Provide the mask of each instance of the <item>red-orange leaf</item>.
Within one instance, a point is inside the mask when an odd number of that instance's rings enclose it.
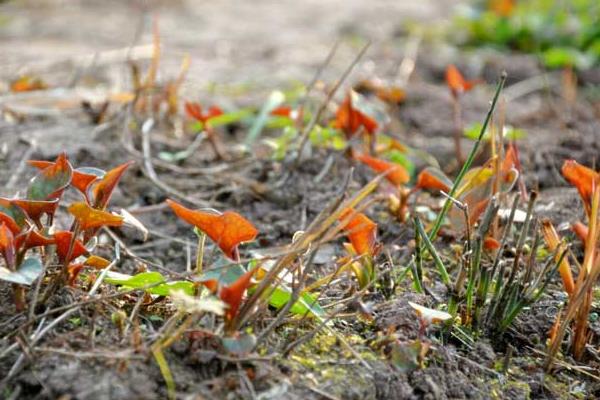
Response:
[[[409,181],[410,177],[407,171],[400,165],[363,154],[358,154],[355,158],[368,166],[375,171],[379,173],[386,173],[385,178],[397,187]]]
[[[228,321],[233,320],[237,314],[241,301],[246,290],[251,284],[252,277],[257,269],[253,268],[245,273],[234,282],[228,286],[224,286],[220,289],[219,296],[222,301],[226,303],[229,307],[226,312],[225,316]]]
[[[0,252],[4,257],[7,265],[9,269],[13,270],[15,265],[15,248],[14,237],[12,231],[7,227],[5,223],[0,223]]]
[[[70,286],[74,286],[77,278],[84,266],[84,264],[82,263],[73,263],[68,266],[68,277],[67,284]]]
[[[55,240],[57,249],[56,250],[59,259],[61,263],[64,263],[69,253],[69,249],[71,244],[73,233],[69,231],[60,231],[53,234]],[[87,250],[80,240],[75,240],[71,254],[68,261],[70,262],[80,256],[88,254]]]
[[[499,241],[494,238],[490,236],[488,236],[484,238],[483,248],[487,250],[495,250],[499,249],[501,245]]]
[[[21,228],[19,226],[14,220],[13,218],[6,214],[2,212],[0,212],[0,223],[4,223],[11,231],[14,235],[16,235],[20,232]]]
[[[39,172],[30,183],[27,193],[27,199],[32,200],[43,201],[56,199],[60,197],[66,187],[70,184],[72,176],[72,168],[64,152],[58,156],[55,162],[50,165]]]
[[[31,248],[45,246],[50,245],[55,243],[54,238],[49,238],[44,236],[35,229],[31,229],[28,231],[23,233],[15,238],[16,248],[20,250],[26,250]]]
[[[600,184],[600,174],[589,168],[579,164],[574,160],[566,160],[562,167],[562,174],[569,183],[576,187],[584,203],[587,212],[589,213],[591,209],[591,202],[594,185]]]
[[[237,248],[240,243],[253,240],[259,232],[253,225],[253,224],[237,213],[231,211],[227,211],[219,215],[207,212],[192,210],[185,207],[171,200],[166,201],[178,217],[195,226],[203,232],[217,244],[226,256],[234,260],[239,259],[238,255]]]
[[[11,218],[18,227],[19,232],[26,224],[26,216],[24,212],[17,205],[13,204],[12,200],[6,198],[0,197],[0,212]]]
[[[352,94],[348,93],[343,103],[339,107],[336,113],[336,118],[333,126],[343,131],[347,137],[352,137],[362,126],[368,134],[374,134],[378,127],[377,121],[353,107],[352,102]]]
[[[272,110],[270,114],[274,116],[277,116],[291,118],[292,113],[293,109],[289,106],[279,106]]]
[[[375,223],[362,213],[357,213],[352,209],[350,208],[343,211],[340,217],[340,220],[350,219],[343,228],[347,235],[354,249],[358,255],[365,255],[363,254],[373,255],[375,249],[377,230],[377,224]]]
[[[114,190],[126,169],[134,163],[134,161],[129,161],[107,172],[102,179],[95,184],[92,189],[93,197],[93,202],[94,208],[100,209],[102,210],[106,208]]]
[[[26,213],[28,217],[34,221],[39,221],[43,214],[52,215],[55,213],[59,203],[59,199],[55,199],[46,201],[31,200],[21,199],[14,199],[10,201],[16,205],[20,208]]]
[[[517,146],[511,143],[508,147],[503,161],[501,167],[502,179],[506,182],[512,181],[512,177],[511,170],[515,169],[520,172],[521,168]]]
[[[447,84],[453,95],[456,96],[464,92],[471,90],[480,80],[466,80],[460,72],[455,66],[451,64],[447,67],[445,76]]]
[[[77,202],[69,206],[68,210],[75,218],[79,223],[82,230],[86,230],[94,228],[98,228],[104,226],[121,226],[123,223],[123,217],[101,210],[95,209],[84,202]]]
[[[446,178],[442,175],[441,171],[434,171],[428,168],[426,168],[420,172],[417,178],[416,187],[424,190],[437,191],[443,191],[447,193],[450,191],[450,187],[452,183]]]
[[[71,182],[72,186],[79,190],[81,192],[87,197],[87,190],[91,184],[99,178],[99,173],[103,171],[92,168],[84,168],[82,169],[74,169]],[[38,160],[29,160],[28,164],[34,167],[42,170],[50,166],[54,165],[54,162]],[[97,173],[88,173],[92,171]]]
[[[209,112],[204,113],[200,104],[195,102],[185,102],[185,109],[188,116],[204,124],[207,123],[209,119],[216,117],[223,114],[222,109],[216,106],[211,106],[208,111]]]

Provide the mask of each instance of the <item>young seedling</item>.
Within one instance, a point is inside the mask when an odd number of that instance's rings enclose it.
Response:
[[[101,226],[121,226],[124,221],[123,217],[109,213],[106,209],[112,193],[124,171],[131,164],[127,163],[108,172],[93,168],[73,168],[64,153],[53,162],[45,161],[29,161],[29,164],[40,170],[31,182],[25,198],[12,199],[0,198],[0,248],[7,267],[0,267],[0,279],[12,282],[15,294],[15,304],[18,310],[24,310],[24,288],[31,284],[45,272],[42,265],[53,265],[52,259],[55,255],[62,266],[51,280],[41,301],[45,301],[60,287],[66,283],[74,284],[77,274],[85,267],[102,268],[111,263],[97,256],[91,256],[85,245],[95,235]],[[84,201],[74,203],[66,207],[74,218],[70,230],[56,231],[53,222],[64,193],[70,186],[81,193]],[[88,256],[85,262],[74,262],[79,256]]]
[[[210,120],[223,114],[223,112],[218,106],[211,106],[206,113],[202,109],[202,107],[199,103],[185,102],[185,109],[188,116],[201,124],[201,128],[205,133],[208,140],[215,154],[219,159],[226,160],[227,156],[222,149],[214,127],[211,125]]]

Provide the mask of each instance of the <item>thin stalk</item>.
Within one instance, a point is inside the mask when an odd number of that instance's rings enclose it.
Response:
[[[448,194],[451,198],[455,195],[465,175],[470,168],[475,158],[477,152],[482,141],[497,103],[499,96],[506,81],[507,76],[506,72],[503,72],[497,85],[493,99],[477,139],[475,142],[473,147],[461,169],[455,180],[453,186]],[[433,227],[429,234],[429,239],[433,241],[436,237],[443,223],[445,217],[449,211],[452,204],[451,200],[447,199],[444,204],[442,209],[438,215]]]
[[[424,228],[422,223],[418,217],[414,217],[414,222],[420,237],[423,241],[427,249],[431,255],[438,270],[443,283],[447,286],[451,285],[450,284],[450,278],[448,273],[440,257],[431,241],[427,235]]]

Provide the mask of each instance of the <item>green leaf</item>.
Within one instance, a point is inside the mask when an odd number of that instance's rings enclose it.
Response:
[[[4,267],[0,267],[0,280],[8,281],[10,282],[29,286],[36,280],[43,271],[43,267],[41,261],[37,258],[34,257],[25,259],[16,271],[11,271]]]
[[[525,138],[528,134],[526,132],[520,129],[514,128],[510,126],[505,126],[503,134],[505,140],[517,140]],[[472,140],[477,140],[482,127],[482,123],[474,123],[465,129],[464,136]],[[491,140],[490,139],[489,129],[484,134],[482,139],[487,141]]]
[[[32,200],[43,200],[41,201],[51,200],[59,197],[61,192],[68,186],[71,181],[72,175],[72,168],[65,155],[61,154],[57,159],[55,163],[39,172],[33,179],[30,184],[27,193],[27,199]]]
[[[109,272],[104,281],[110,284],[123,286],[130,289],[145,289],[148,293],[161,296],[169,296],[173,290],[179,290],[190,296],[195,294],[195,287],[193,282],[185,281],[177,281],[167,282],[163,275],[158,272],[145,272],[132,276],[113,272]]]
[[[391,161],[404,167],[410,175],[410,176],[414,176],[415,170],[415,166],[413,162],[408,158],[406,154],[396,149],[392,149],[386,153],[387,158]]]
[[[236,111],[228,112],[212,118],[210,118],[209,123],[212,127],[214,127],[229,125],[252,117],[254,113],[252,109],[248,108],[237,110]]]
[[[290,309],[291,313],[302,316],[306,314],[311,315],[320,319],[324,317],[325,313],[318,302],[316,301],[316,297],[309,293],[303,293],[296,302]],[[292,299],[292,293],[290,289],[280,286],[275,288],[269,300],[270,305],[278,309],[282,308]]]
[[[270,113],[276,108],[284,102],[285,98],[284,94],[279,91],[273,91],[267,100],[264,104],[259,114],[255,120],[249,131],[245,140],[245,144],[250,145],[254,143],[259,137],[266,123],[270,117]]]
[[[22,228],[25,226],[26,221],[26,217],[24,212],[18,207],[12,204],[9,199],[4,198],[0,198],[0,212],[5,214],[12,218],[19,227]]]
[[[230,285],[239,279],[247,271],[239,264],[228,264],[231,262],[223,258],[214,263],[211,269],[207,270],[195,280],[199,282],[203,282],[211,280],[215,280],[221,285]]]

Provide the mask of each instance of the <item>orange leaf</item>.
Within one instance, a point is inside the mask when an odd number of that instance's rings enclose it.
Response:
[[[420,172],[417,178],[416,187],[421,189],[435,191],[443,191],[447,193],[450,191],[451,182],[449,183],[445,182],[443,178],[433,173],[430,169],[426,168]]]
[[[356,213],[353,209],[349,208],[342,212],[339,220],[346,220],[349,216],[350,219],[343,228],[347,235],[354,249],[358,255],[365,255],[363,254],[373,255],[376,243],[377,225],[365,215],[362,213]]]
[[[490,236],[488,236],[484,238],[483,248],[487,250],[496,250],[500,248],[500,242],[494,238]]]
[[[488,203],[489,203],[489,199],[485,199],[475,203],[472,207],[469,207],[469,223],[472,227],[479,219],[479,218],[483,213],[487,207]]]
[[[401,166],[397,164],[376,158],[363,154],[358,154],[355,158],[368,166],[375,171],[379,173],[385,173],[385,178],[396,186],[406,183],[411,179],[407,171]]]
[[[4,257],[7,265],[9,269],[13,269],[15,265],[15,248],[14,237],[11,230],[7,226],[5,223],[0,223],[0,251]]]
[[[584,248],[589,232],[589,228],[585,225],[579,221],[578,221],[574,223],[573,223],[571,227],[572,230],[579,238],[584,244]]]
[[[57,158],[55,162],[42,170],[34,177],[30,183],[27,193],[27,199],[31,200],[42,201],[52,200],[60,197],[65,189],[70,184],[72,177],[72,167],[67,158],[65,153],[61,153]]]
[[[368,134],[374,134],[378,127],[377,122],[372,118],[352,107],[352,96],[349,92],[343,103],[339,107],[336,113],[336,118],[334,122],[334,127],[340,129],[349,137],[353,136],[362,126]]]
[[[546,244],[551,252],[556,252],[555,259],[557,261],[559,260],[565,248],[565,246],[557,232],[549,219],[544,219],[542,222],[542,232]],[[570,295],[574,292],[575,286],[568,258],[564,257],[559,266],[559,270],[565,291]]]
[[[188,116],[204,124],[210,119],[218,116],[223,114],[222,109],[216,106],[211,106],[206,114],[204,113],[200,104],[195,102],[185,102],[185,109]]]
[[[237,213],[231,211],[227,211],[219,215],[207,212],[192,210],[185,207],[169,199],[167,202],[178,217],[195,226],[203,232],[217,244],[228,258],[235,260],[239,258],[237,250],[237,246],[241,243],[253,240],[259,232],[249,221]]]
[[[509,144],[503,161],[501,167],[501,171],[502,179],[506,182],[512,181],[511,170],[516,169],[514,170],[521,171],[521,167],[519,159],[518,150],[514,143]]]
[[[47,85],[44,81],[39,78],[37,78],[25,75],[11,82],[10,87],[11,92],[25,92],[30,91],[43,90],[47,89]]]
[[[75,285],[75,281],[80,273],[84,266],[84,264],[80,263],[73,263],[68,266],[68,279],[67,283],[70,287]]]
[[[471,90],[476,84],[480,82],[479,80],[470,80],[472,81],[465,80],[463,76],[460,72],[455,66],[451,64],[447,67],[445,76],[447,84],[451,91],[453,96],[457,96],[462,93]]]
[[[45,246],[50,245],[55,243],[54,238],[49,238],[44,236],[35,229],[30,230],[20,235],[15,238],[16,248],[20,250],[26,250],[31,248]]]
[[[561,171],[566,180],[572,185],[576,187],[585,205],[586,211],[589,215],[591,208],[591,202],[594,184],[600,184],[600,174],[589,168],[579,164],[574,160],[566,160],[563,165]]]
[[[59,203],[59,199],[55,199],[46,201],[36,200],[14,199],[10,202],[16,205],[23,210],[28,217],[34,221],[39,221],[43,214],[52,215],[55,213]]]
[[[16,235],[20,232],[21,228],[19,226],[14,220],[13,218],[6,214],[2,212],[0,212],[0,223],[2,223],[6,225],[11,231],[14,235]]]
[[[251,284],[251,279],[257,269],[253,268],[245,273],[234,282],[228,286],[224,286],[220,289],[219,296],[222,301],[226,303],[229,307],[226,312],[225,316],[228,321],[231,321],[237,314],[241,301],[246,290]]]
[[[74,187],[84,194],[87,199],[87,190],[91,184],[99,178],[97,175],[87,173],[78,169],[74,169],[73,172],[71,183]],[[54,162],[38,160],[28,160],[27,163],[32,166],[41,170],[42,170],[50,166],[54,165]]]
[[[60,231],[53,234],[56,243],[57,249],[56,249],[58,257],[61,263],[64,263],[68,255],[73,233],[69,231]],[[72,261],[80,256],[88,254],[87,250],[80,240],[75,240],[71,254],[68,261]]]
[[[126,169],[134,163],[134,161],[130,161],[116,167],[105,174],[104,177],[93,186],[92,190],[94,201],[94,208],[100,209],[102,210],[106,208],[114,190]]]
[[[270,115],[277,116],[291,118],[292,108],[289,106],[279,106],[271,111]]]
[[[94,228],[98,228],[104,226],[121,226],[123,223],[123,217],[109,213],[105,211],[94,209],[84,202],[77,202],[69,206],[68,210],[75,218],[79,223],[82,230],[86,230]]]
[[[110,261],[105,259],[102,257],[94,255],[88,257],[85,262],[84,265],[94,267],[92,268],[99,269],[103,269],[110,265]]]

